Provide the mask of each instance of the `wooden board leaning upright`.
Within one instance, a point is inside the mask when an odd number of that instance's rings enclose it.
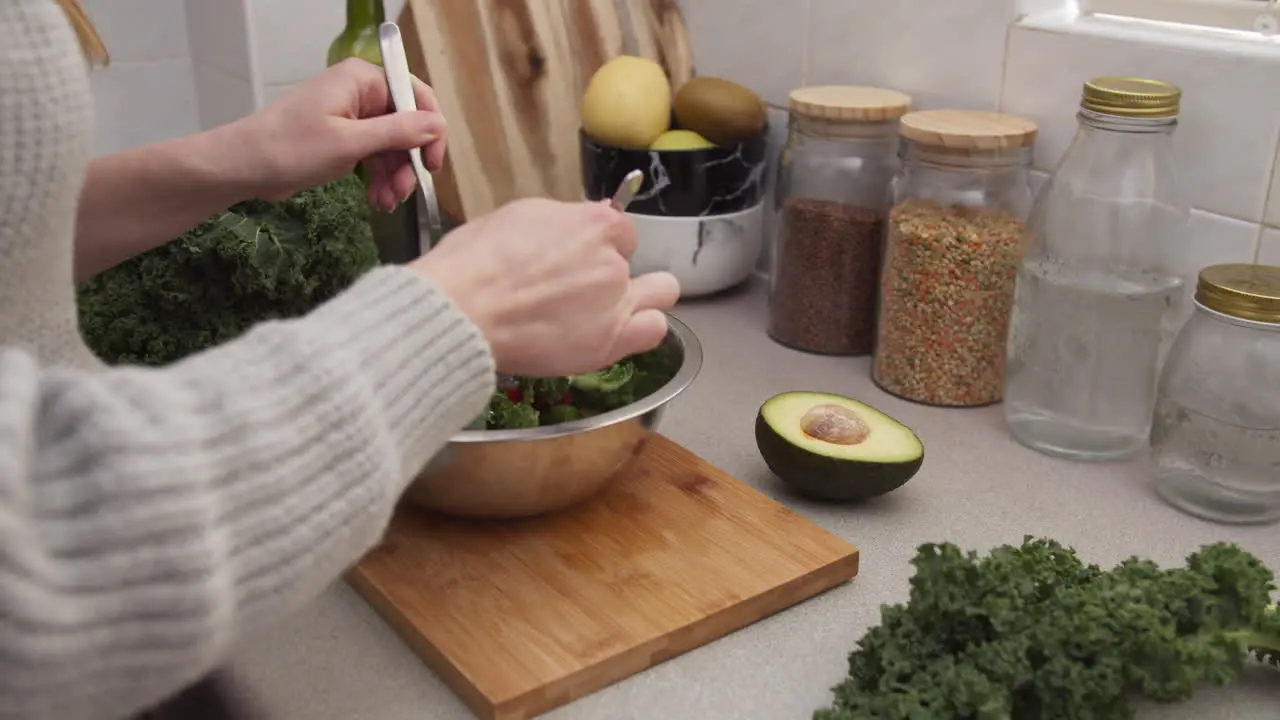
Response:
[[[674,0],[528,0],[524,2],[480,3],[469,0],[408,0],[399,20],[412,72],[432,85],[450,125],[449,148],[444,168],[435,179],[442,212],[461,220],[477,216],[519,197],[548,197],[571,202],[582,198],[578,137],[580,99],[590,77],[605,62],[623,53],[653,58],[664,65],[675,88],[694,74],[683,16]]]

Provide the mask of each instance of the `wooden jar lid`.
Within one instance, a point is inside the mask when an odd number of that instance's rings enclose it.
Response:
[[[912,98],[901,92],[873,87],[855,86],[808,86],[791,91],[789,98],[789,109],[794,114],[808,119],[821,120],[830,123],[849,123],[880,122],[899,118],[908,112]]]
[[[941,109],[912,112],[901,117],[899,133],[903,138],[928,146],[958,151],[990,151],[1032,146],[1039,128],[1033,121],[1019,116],[986,111]]]

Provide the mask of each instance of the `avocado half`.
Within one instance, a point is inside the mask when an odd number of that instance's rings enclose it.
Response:
[[[774,396],[762,405],[756,418],[755,433],[758,450],[771,470],[800,494],[819,500],[850,502],[864,500],[891,492],[909,481],[922,466],[924,451],[922,442],[911,429],[867,404],[835,394],[794,390]]]

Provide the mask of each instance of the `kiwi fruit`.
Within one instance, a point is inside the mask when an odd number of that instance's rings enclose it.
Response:
[[[694,77],[682,85],[676,93],[673,104],[674,114],[680,128],[695,132],[718,146],[731,147],[761,132],[766,122],[765,106],[760,97],[746,87],[720,77]]]

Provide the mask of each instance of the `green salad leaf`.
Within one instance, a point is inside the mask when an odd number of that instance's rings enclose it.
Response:
[[[618,390],[631,381],[635,373],[635,365],[629,360],[624,360],[609,367],[595,372],[573,376],[568,379],[570,386],[577,389],[598,392],[609,392]]]
[[[566,377],[550,378],[517,377],[514,382],[498,389],[492,397],[485,414],[467,429],[516,429],[558,424],[596,415],[629,405],[657,391],[674,376],[679,367],[678,358],[670,347],[664,345],[652,351],[632,356],[599,371]]]
[[[504,428],[528,428],[540,426],[540,415],[538,411],[533,405],[514,400],[503,394],[495,394],[492,399],[489,410],[490,416],[488,423],[497,424]]]

